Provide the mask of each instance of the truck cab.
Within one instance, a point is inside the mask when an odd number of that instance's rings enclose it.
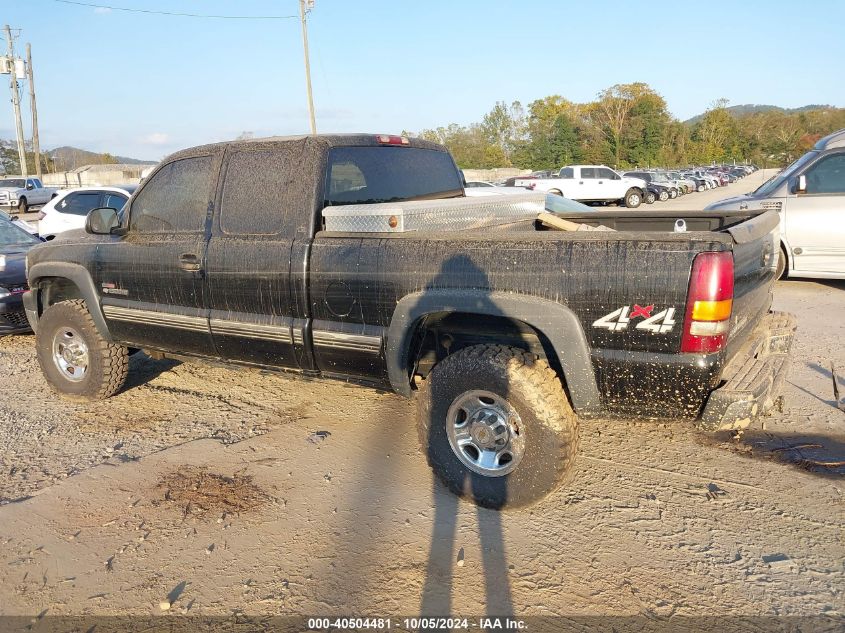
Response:
[[[811,150],[753,192],[740,196],[729,198],[708,206],[706,210],[750,210],[761,209],[778,211],[781,219],[780,249],[777,273],[779,277],[831,278],[836,279],[845,278],[845,184],[845,128],[819,140]]]

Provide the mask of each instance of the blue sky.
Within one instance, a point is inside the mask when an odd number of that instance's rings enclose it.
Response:
[[[795,2],[739,0],[686,3],[583,1],[490,1],[318,0],[308,22],[318,131],[394,132],[477,121],[499,100],[528,102],[555,93],[577,102],[592,100],[598,91],[615,83],[644,81],[663,94],[673,114],[684,120],[704,110],[715,98],[726,97],[732,104],[763,103],[794,107],[816,102],[845,106],[842,63],[845,58],[845,3],[840,0]],[[22,30],[16,48],[32,43],[43,148],[66,145],[155,160],[180,147],[233,138],[245,130],[262,135],[308,132],[299,20],[215,20],[110,11],[43,0],[2,0],[0,20]],[[177,12],[235,15],[298,15],[298,0],[85,0],[97,4]],[[14,138],[12,107],[2,98],[0,138]],[[24,104],[28,134],[28,98]]]

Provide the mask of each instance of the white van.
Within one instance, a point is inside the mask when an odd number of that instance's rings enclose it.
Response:
[[[778,276],[817,278],[845,278],[845,128],[819,140],[814,148],[750,194],[727,199],[708,206],[707,210],[777,209],[781,216],[781,250],[778,265]]]

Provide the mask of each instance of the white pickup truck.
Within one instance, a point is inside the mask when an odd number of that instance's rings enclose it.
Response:
[[[7,207],[16,208],[19,213],[26,213],[30,206],[36,206],[45,204],[57,194],[58,189],[54,187],[44,187],[39,178],[19,177],[8,177],[0,180],[0,207]]]
[[[572,165],[560,169],[556,177],[545,179],[517,179],[513,184],[518,187],[526,187],[532,190],[558,194],[570,199],[582,202],[618,202],[629,208],[636,208],[642,203],[646,188],[646,184],[642,179],[625,177],[605,165]]]

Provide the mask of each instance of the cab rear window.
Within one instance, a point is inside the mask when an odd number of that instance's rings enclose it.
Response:
[[[450,155],[441,151],[418,148],[379,146],[334,147],[329,151],[325,190],[325,206],[380,203],[408,200],[435,199],[462,196],[463,192],[460,175]]]

